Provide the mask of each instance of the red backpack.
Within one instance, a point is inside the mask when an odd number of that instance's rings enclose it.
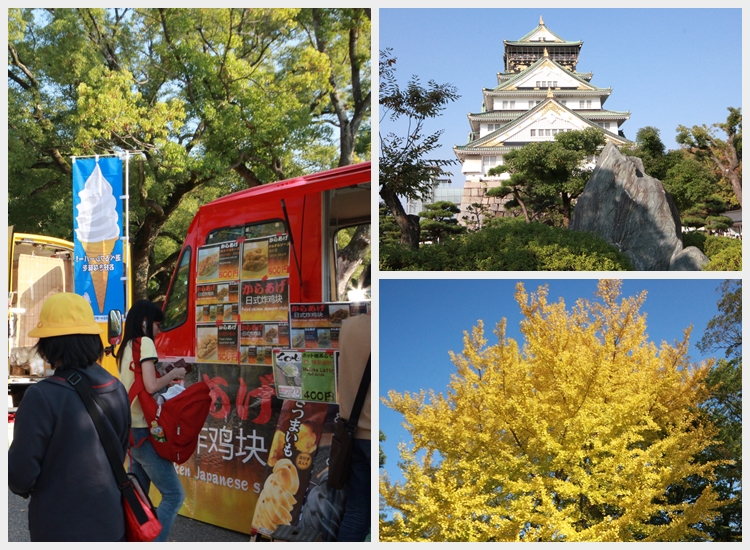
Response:
[[[201,381],[192,384],[176,396],[159,405],[151,394],[146,391],[143,381],[140,359],[141,338],[132,340],[133,360],[129,368],[134,371],[135,378],[128,394],[131,405],[137,395],[150,431],[149,439],[155,450],[161,457],[178,464],[183,464],[191,457],[197,446],[199,435],[205,423],[212,401],[208,385]],[[162,427],[158,438],[154,435],[152,427]],[[131,446],[133,442],[131,433]]]

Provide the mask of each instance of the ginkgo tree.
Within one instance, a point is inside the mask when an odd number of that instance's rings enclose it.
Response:
[[[495,326],[496,343],[488,345],[482,321],[464,336],[464,353],[450,355],[457,369],[446,392],[389,393],[383,404],[402,414],[412,443],[400,447],[403,481],[393,482],[382,473],[380,488],[382,505],[379,536],[382,541],[691,541],[709,538],[699,527],[713,522],[721,503],[711,483],[719,461],[701,463],[693,459],[715,439],[716,429],[702,418],[697,406],[705,396],[704,380],[712,366],[710,360],[695,366],[688,358],[689,327],[682,341],[658,347],[647,339],[645,316],[640,313],[646,294],[620,299],[621,281],[602,280],[594,300],[579,299],[569,310],[563,301],[548,302],[546,285],[529,294],[519,282],[515,296],[524,318],[521,322],[522,344],[506,336],[505,320]],[[709,480],[702,492],[685,501],[673,502],[674,487],[688,484],[697,477]]]

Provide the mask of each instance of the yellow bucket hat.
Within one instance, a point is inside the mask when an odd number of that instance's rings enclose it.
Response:
[[[81,296],[74,293],[59,293],[51,296],[43,304],[40,314],[40,320],[35,328],[28,332],[28,336],[34,338],[42,338],[78,334],[102,334],[102,330],[94,319],[93,311],[89,303]]]

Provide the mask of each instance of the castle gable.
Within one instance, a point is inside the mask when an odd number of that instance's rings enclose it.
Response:
[[[507,82],[502,86],[498,87],[497,90],[505,90],[527,88],[537,88],[541,89],[550,88],[564,88],[582,90],[597,90],[597,88],[584,80],[576,76],[549,58],[543,58],[526,70],[521,73],[515,78]]]
[[[579,115],[574,111],[559,103],[553,98],[549,98],[542,103],[495,131],[482,138],[467,144],[466,148],[479,150],[489,148],[494,148],[537,141],[553,139],[557,133],[590,128],[600,128],[597,124]],[[628,142],[613,132],[604,130],[607,141],[611,141],[622,146]]]

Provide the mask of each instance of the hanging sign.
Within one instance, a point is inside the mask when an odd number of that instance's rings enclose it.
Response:
[[[291,347],[297,349],[339,349],[339,335],[342,323],[345,319],[358,314],[365,314],[370,312],[370,301],[356,302],[299,303],[290,304],[289,312],[292,343]]]
[[[307,401],[331,403],[336,402],[336,372],[338,353],[331,350],[277,350],[273,353],[274,367],[274,376],[277,394],[280,399],[301,399]]]
[[[124,270],[124,261],[122,235],[122,210],[123,179],[122,160],[116,157],[73,159],[73,196],[75,292],[88,300],[92,307],[97,322],[106,322],[106,315],[113,309],[125,311],[125,287],[122,281]]]

